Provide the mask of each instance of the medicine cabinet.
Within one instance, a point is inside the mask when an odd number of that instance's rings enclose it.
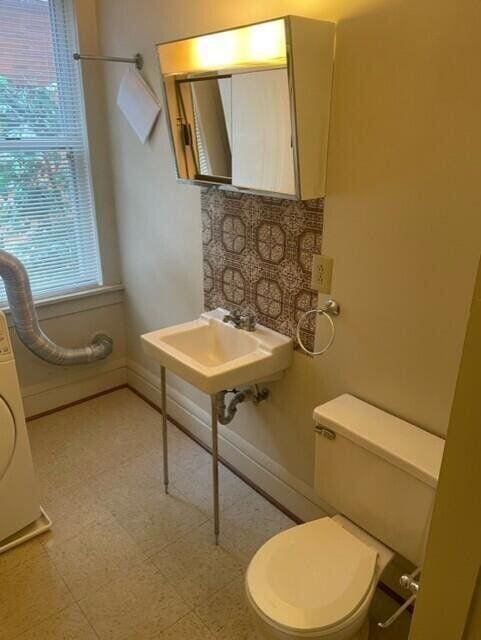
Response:
[[[231,189],[304,200],[324,196],[325,185],[335,26],[331,23],[293,16],[282,18],[228,30],[157,45],[170,133],[178,178],[188,183],[204,186],[216,185]]]

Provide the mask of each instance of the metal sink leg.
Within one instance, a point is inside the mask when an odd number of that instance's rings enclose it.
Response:
[[[211,416],[212,438],[212,462],[213,484],[213,497],[214,519],[214,524],[215,544],[218,545],[219,541],[219,533],[220,529],[219,524],[219,486],[218,463],[218,419],[217,396],[212,394],[211,399]]]
[[[168,459],[167,411],[166,392],[166,370],[164,366],[161,366],[160,370],[161,386],[162,431],[163,455],[163,472],[165,493],[169,494],[169,482]]]

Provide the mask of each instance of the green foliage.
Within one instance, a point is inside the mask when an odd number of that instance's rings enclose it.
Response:
[[[33,269],[47,263],[59,273],[59,288],[63,287],[62,272],[68,279],[78,266],[80,259],[78,243],[72,241],[72,234],[76,234],[78,227],[75,211],[76,190],[73,176],[75,159],[73,150],[56,147],[56,137],[63,130],[56,83],[46,86],[19,85],[0,75],[0,247],[12,251],[23,261],[27,268]],[[32,278],[32,289],[41,291],[42,283]],[[2,138],[9,145],[2,148]],[[4,297],[3,286],[0,290],[0,298]],[[60,228],[66,230],[64,234],[59,233]],[[36,139],[42,142],[36,147]]]
[[[48,85],[19,85],[5,77],[0,75],[0,138],[11,139],[39,137],[45,138],[55,136],[61,122],[61,117],[58,98],[58,89],[56,83]]]

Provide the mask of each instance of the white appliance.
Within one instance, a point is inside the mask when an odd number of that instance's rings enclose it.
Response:
[[[51,522],[40,507],[24,413],[14,357],[5,316],[0,311],[0,553],[1,553],[50,528]]]

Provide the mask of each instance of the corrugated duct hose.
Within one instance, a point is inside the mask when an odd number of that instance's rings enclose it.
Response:
[[[80,348],[65,348],[54,343],[46,336],[40,327],[34,304],[28,275],[24,266],[16,257],[6,251],[0,250],[0,277],[3,279],[12,317],[18,337],[29,350],[43,360],[56,365],[71,365],[91,363],[105,358],[112,352],[113,342],[109,336],[100,334],[95,337],[90,345]]]

